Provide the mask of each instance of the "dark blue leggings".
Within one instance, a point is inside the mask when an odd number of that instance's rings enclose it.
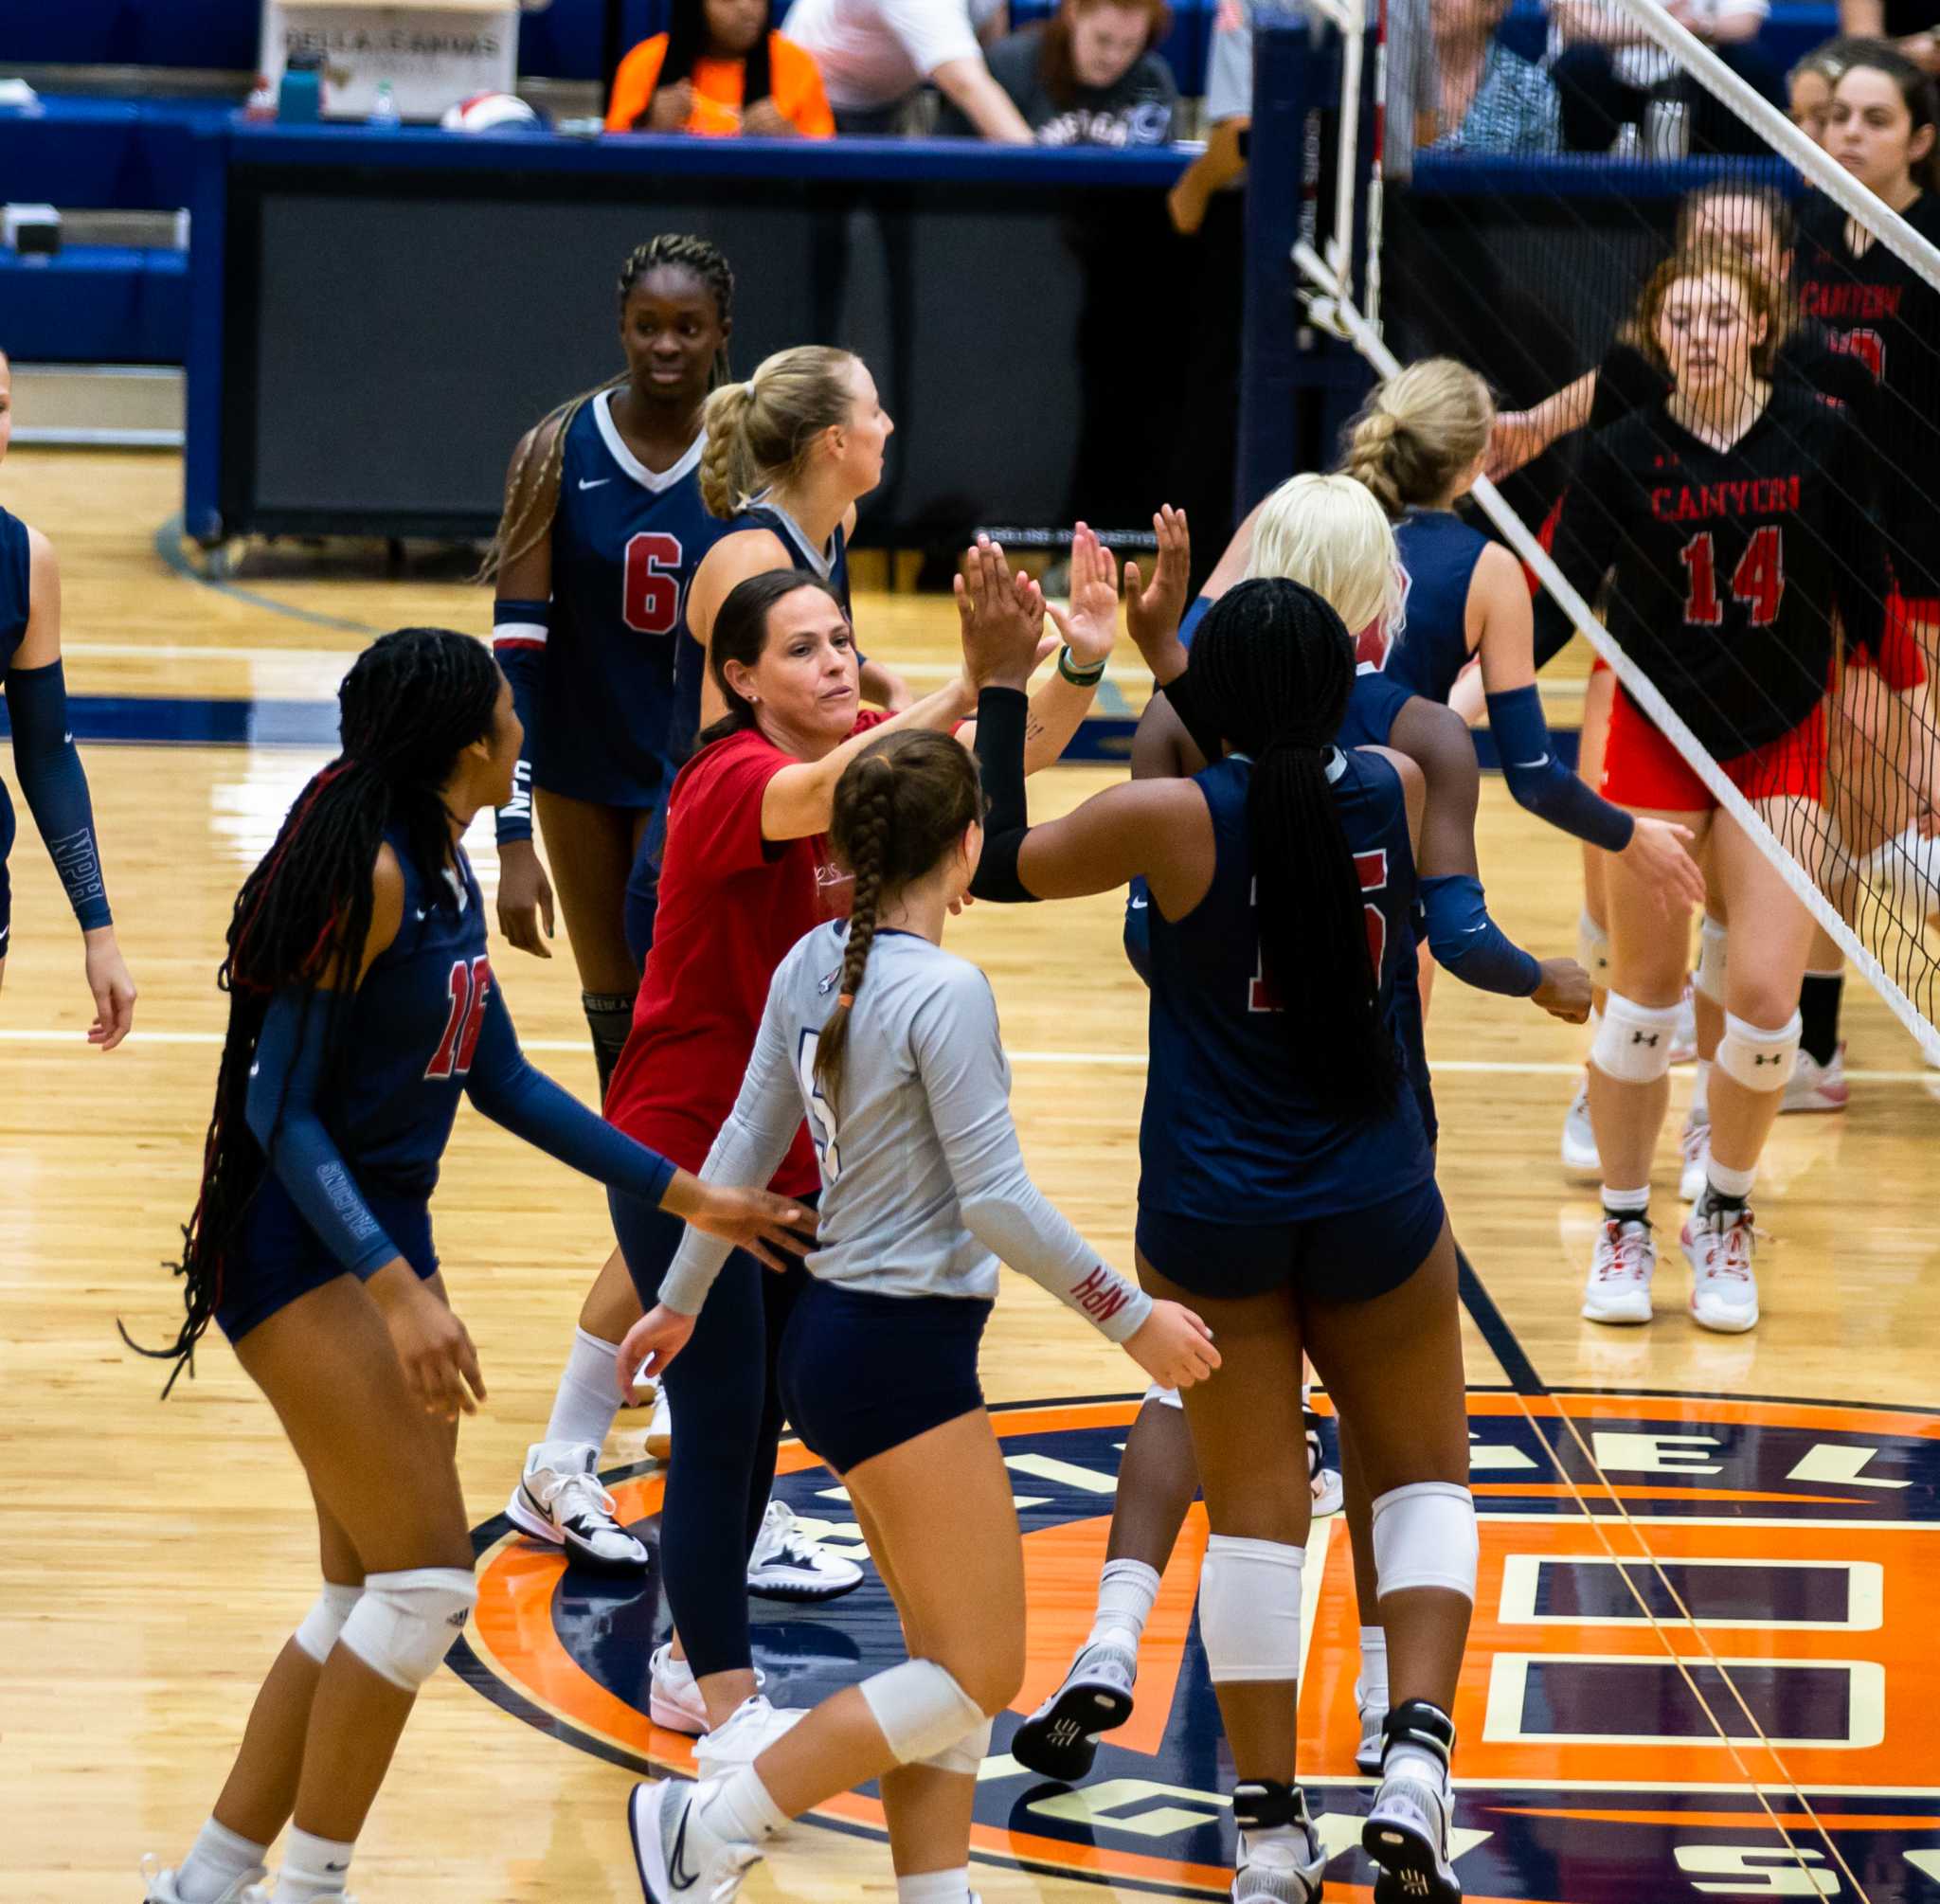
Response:
[[[752,1666],[745,1569],[769,1497],[783,1413],[775,1374],[781,1337],[808,1275],[799,1263],[781,1274],[738,1249],[728,1257],[688,1342],[664,1377],[677,1427],[664,1496],[660,1559],[669,1604],[692,1671],[698,1676]],[[643,1307],[650,1310],[686,1227],[679,1218],[617,1190],[608,1195],[617,1236]]]

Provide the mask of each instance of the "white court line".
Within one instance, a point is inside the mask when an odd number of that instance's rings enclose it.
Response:
[[[1573,1077],[1582,1071],[1582,1062],[1443,1060],[1430,1065],[1435,1075],[1517,1075]],[[1145,1069],[1145,1053],[1118,1051],[1007,1051],[1012,1065]],[[225,1033],[212,1031],[153,1031],[137,1029],[126,1042],[183,1046],[219,1046]],[[0,1027],[0,1042],[72,1046],[88,1051],[81,1032]],[[1940,1072],[1922,1069],[1902,1070],[1847,1069],[1848,1080],[1867,1084],[1940,1084]],[[589,1041],[566,1039],[522,1039],[523,1050],[534,1052],[572,1054],[590,1051]]]

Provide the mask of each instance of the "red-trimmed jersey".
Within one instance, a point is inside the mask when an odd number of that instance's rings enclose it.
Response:
[[[655,941],[635,1007],[632,1030],[606,1094],[605,1114],[614,1124],[689,1171],[698,1171],[734,1105],[756,1039],[774,973],[792,945],[835,910],[830,904],[832,858],[825,835],[766,842],[760,828],[767,782],[796,760],[753,728],[707,745],[681,769],[670,794]],[[821,1185],[814,1149],[803,1128],[771,1183],[780,1195],[810,1195]],[[861,712],[853,732],[864,731],[889,718],[877,710]]]
[[[1608,581],[1605,625],[1715,759],[1723,762],[1759,747],[1804,723],[1823,694],[1835,646],[1835,610],[1848,644],[1878,648],[1891,584],[1884,543],[1872,503],[1871,459],[1843,409],[1787,378],[1739,441],[1721,451],[1680,427],[1662,405],[1635,413],[1593,438],[1562,506],[1553,552],[1567,578],[1592,605]],[[1568,617],[1546,596],[1536,603],[1537,653]]]
[[[1886,244],[1874,241],[1859,253],[1848,242],[1850,223],[1837,203],[1815,194],[1801,211],[1795,253],[1798,301],[1804,318],[1824,326],[1836,347],[1864,363],[1877,382],[1876,395],[1858,419],[1880,467],[1880,501],[1896,579],[1905,597],[1927,601],[1940,595],[1940,292]],[[1926,191],[1902,214],[1916,232],[1940,244],[1940,199]]]

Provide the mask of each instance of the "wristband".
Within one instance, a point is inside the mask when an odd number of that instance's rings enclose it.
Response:
[[[1102,680],[1106,671],[1107,662],[1102,659],[1092,664],[1074,669],[1071,665],[1072,651],[1067,643],[1060,651],[1057,665],[1059,674],[1069,683],[1078,688],[1093,688]]]

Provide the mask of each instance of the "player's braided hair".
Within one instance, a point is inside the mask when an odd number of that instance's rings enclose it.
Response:
[[[1355,646],[1341,620],[1318,593],[1293,581],[1263,578],[1242,582],[1218,601],[1200,625],[1191,654],[1195,693],[1231,748],[1251,758],[1247,817],[1264,973],[1282,1009],[1293,1065],[1310,1086],[1355,1115],[1370,1116],[1392,1104],[1398,1076],[1394,1039],[1382,1018],[1358,874],[1326,779],[1327,764],[1356,675]]]
[[[566,436],[575,417],[589,401],[626,384],[624,372],[554,408],[523,439],[509,471],[501,517],[476,580],[493,581],[500,569],[528,553],[549,535],[556,513]],[[723,329],[732,324],[735,279],[726,257],[710,240],[688,234],[661,234],[636,248],[623,262],[618,283],[619,307],[623,318],[627,300],[641,278],[657,268],[677,268],[691,272],[710,290]],[[731,375],[726,344],[714,356],[708,384],[710,392],[721,387]]]
[[[897,730],[871,744],[846,767],[835,790],[830,835],[835,857],[854,877],[837,1004],[821,1030],[814,1065],[814,1080],[833,1108],[837,1106],[854,998],[861,987],[884,903],[929,873],[982,812],[978,772],[969,753],[954,737],[925,730]]]
[[[1431,504],[1445,496],[1459,476],[1485,451],[1495,412],[1486,384],[1477,372],[1451,357],[1420,359],[1376,386],[1347,428],[1341,469],[1370,491],[1391,518],[1398,519],[1408,508]]]
[[[692,78],[695,63],[710,52],[710,37],[706,20],[706,0],[674,0],[668,20],[668,43],[656,85],[663,88]],[[771,94],[770,45],[774,25],[772,0],[769,2],[757,38],[744,58],[743,116],[749,108]],[[651,96],[633,122],[634,130],[650,130],[652,104]]]
[[[830,346],[799,346],[769,355],[747,381],[717,388],[709,398],[705,409],[706,440],[698,475],[703,501],[712,515],[729,519],[766,488],[799,474],[815,440],[827,429],[847,424],[855,403],[852,379],[856,359],[851,352]]]
[[[766,643],[770,612],[778,602],[804,588],[821,593],[840,610],[842,602],[834,587],[818,577],[790,568],[766,571],[744,580],[731,590],[717,612],[709,642],[708,666],[728,710],[722,717],[698,734],[694,751],[757,724],[753,707],[729,682],[725,670],[730,661],[750,669],[758,665]]]
[[[171,1347],[140,1352],[176,1361],[171,1388],[223,1300],[226,1259],[268,1166],[265,1153],[247,1124],[244,1108],[256,1050],[272,996],[293,987],[326,1016],[324,1088],[340,1080],[359,967],[373,911],[373,869],[387,828],[396,834],[436,904],[456,905],[456,895],[442,874],[450,854],[450,818],[442,794],[461,749],[493,732],[501,677],[486,646],[469,635],[420,627],[385,635],[360,655],[339,687],[341,753],[308,782],[288,813],[273,845],[243,883],[236,899],[217,983],[229,997],[229,1011],[197,1198],[175,1271],[184,1277],[186,1318]]]

